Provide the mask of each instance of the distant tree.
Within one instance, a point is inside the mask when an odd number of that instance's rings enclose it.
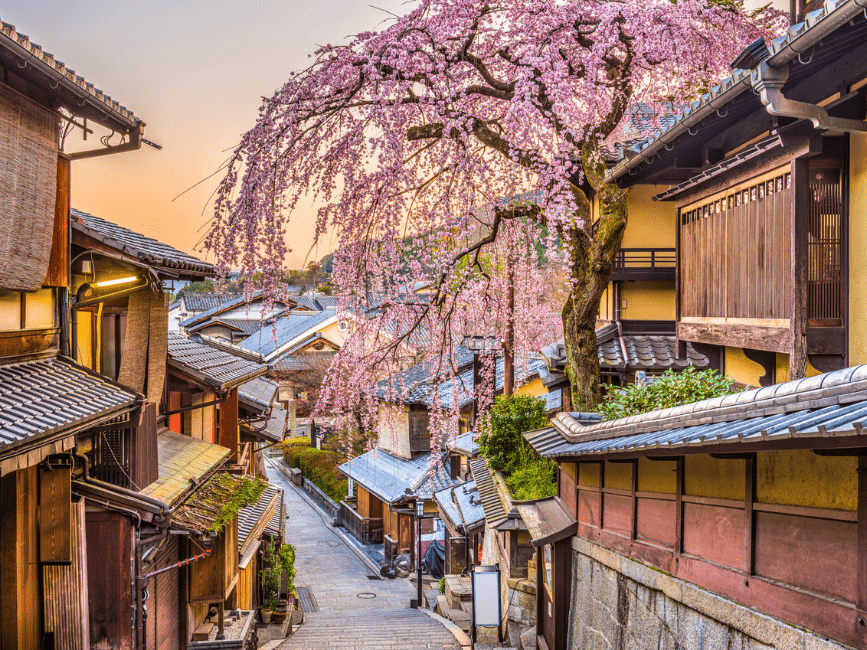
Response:
[[[509,474],[526,464],[528,458],[536,455],[522,435],[526,432],[545,426],[547,422],[545,402],[539,398],[526,395],[516,394],[509,396],[497,396],[491,409],[481,420],[478,429],[479,435],[477,440],[481,455],[485,457],[494,469]]]
[[[211,293],[215,292],[215,286],[213,281],[210,277],[205,279],[188,284],[182,291],[187,292],[202,292]]]

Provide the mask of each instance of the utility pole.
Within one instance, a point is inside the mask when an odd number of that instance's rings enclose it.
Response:
[[[511,247],[507,259],[508,273],[507,296],[507,315],[503,345],[504,357],[504,388],[503,393],[506,397],[512,395],[514,391],[514,310],[515,306],[514,275],[514,267]]]

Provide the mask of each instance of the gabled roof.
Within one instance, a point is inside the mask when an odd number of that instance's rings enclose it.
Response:
[[[380,449],[374,449],[339,466],[339,470],[383,501],[393,503],[405,499],[423,498],[430,499],[434,493],[455,483],[448,475],[443,465],[446,455],[427,453],[410,460],[402,459]]]
[[[186,329],[191,327],[197,324],[211,319],[211,318],[241,306],[248,302],[246,296],[242,294],[232,298],[212,307],[202,312],[196,314],[180,322],[180,326]],[[249,304],[263,300],[263,292],[259,291],[253,294],[249,300]],[[275,309],[275,314],[281,311],[277,306],[285,306],[292,303],[290,302],[277,301],[274,305]],[[274,314],[269,314],[268,318],[274,317]],[[260,321],[258,317],[250,320]]]
[[[331,309],[318,312],[285,312],[278,317],[273,324],[266,326],[240,343],[238,347],[264,355],[269,360],[290,346],[303,339],[336,320],[336,313]]]
[[[262,328],[263,324],[259,319],[242,319],[222,318],[218,316],[186,328],[186,331],[192,334],[210,326],[223,326],[240,334],[250,335],[256,333]]]
[[[479,446],[475,439],[476,435],[475,432],[470,431],[463,434],[456,436],[453,442],[449,446],[449,451],[471,457],[476,456],[479,451]]]
[[[75,115],[102,121],[111,120],[107,127],[123,132],[143,123],[132,111],[67,67],[52,54],[43,50],[41,46],[31,42],[28,36],[19,33],[13,25],[2,21],[0,25],[0,62],[7,58],[14,60],[19,69],[16,74],[24,76],[52,97],[58,104],[66,107]]]
[[[233,388],[264,374],[269,370],[267,366],[243,359],[205,344],[186,338],[174,332],[168,332],[168,365],[178,369],[202,381],[218,390]]]
[[[774,441],[789,441],[803,445],[815,438],[815,444],[826,445],[832,440],[839,446],[865,446],[864,427],[867,422],[867,366],[858,366],[808,378],[651,412],[622,419],[598,423],[579,414],[559,413],[552,421],[553,427],[528,433],[524,436],[543,457],[582,456],[675,449],[682,453],[703,452],[710,446],[720,450],[733,445],[743,446]]]
[[[485,520],[485,514],[479,493],[476,487],[475,481],[468,481],[459,485],[447,488],[434,494],[434,500],[456,529],[465,531],[478,525]]]
[[[500,526],[507,522],[509,518],[501,500],[486,459],[482,456],[469,461],[471,471],[482,505],[487,525],[493,528]]]
[[[261,496],[256,502],[238,509],[238,550],[242,555],[247,543],[259,538],[264,532],[279,508],[279,504],[283,497],[283,491],[269,483],[262,492]]]
[[[318,301],[316,297],[304,295],[293,296],[293,299],[296,303],[298,307],[302,307],[312,311],[322,311],[323,307]]]
[[[323,351],[321,352],[299,352],[292,354],[287,353],[279,356],[271,361],[269,365],[273,370],[283,372],[318,371],[324,371],[328,369],[334,358],[337,353],[333,351]]]
[[[158,453],[159,479],[140,491],[141,493],[164,502],[172,506],[221,465],[231,455],[231,451],[224,447],[170,431],[161,431],[157,439]]]
[[[264,425],[259,423],[247,425],[242,425],[243,431],[258,438],[268,440],[272,442],[279,442],[283,440],[287,431],[288,421],[288,412],[281,407],[275,406],[272,410],[268,420]]]
[[[70,209],[72,229],[95,239],[112,248],[146,265],[181,271],[200,277],[214,275],[216,271],[213,265],[156,240],[145,236],[101,218],[75,209]]]
[[[138,396],[136,392],[64,358],[52,358],[0,366],[0,454],[25,444],[90,423],[100,421],[128,409],[137,403]]]
[[[184,306],[188,311],[203,312],[220,306],[226,303],[237,299],[237,294],[201,292],[192,292],[184,290],[182,294]]]
[[[278,389],[278,384],[262,376],[260,376],[244,383],[240,385],[238,390],[239,398],[244,406],[260,412],[267,411],[272,405]]]

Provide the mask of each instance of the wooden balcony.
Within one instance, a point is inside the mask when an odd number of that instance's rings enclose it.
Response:
[[[676,248],[622,248],[618,251],[611,277],[611,281],[674,281],[676,269]]]
[[[356,504],[354,499],[341,501],[340,506],[340,523],[354,536],[364,544],[383,544],[383,518],[366,518],[361,516],[356,510]]]

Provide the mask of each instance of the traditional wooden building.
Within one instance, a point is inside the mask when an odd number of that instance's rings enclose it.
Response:
[[[540,455],[558,461],[560,511],[537,541],[553,578],[548,600],[540,600],[540,643],[552,649],[598,647],[599,638],[622,638],[646,647],[693,646],[692,636],[700,628],[722,648],[741,643],[793,648],[806,641],[819,648],[865,647],[867,544],[867,501],[863,429],[867,391],[867,367],[862,366],[609,422],[562,413],[553,418],[552,427],[524,435]],[[682,623],[676,627],[665,623],[673,617]],[[616,618],[602,611],[618,611]]]
[[[439,518],[445,523],[445,574],[459,574],[478,563],[482,548],[485,525],[485,514],[475,481],[471,480],[435,493],[433,497],[438,509]]]
[[[687,342],[735,379],[745,384],[767,385],[863,362],[865,331],[857,315],[865,309],[859,258],[864,246],[865,180],[867,69],[867,24],[860,3],[844,0],[814,4],[784,36],[766,45],[762,40],[751,45],[732,63],[733,73],[678,115],[665,118],[658,133],[626,150],[625,158],[610,171],[606,181],[643,192],[652,187],[656,209],[665,209],[673,221],[677,248],[675,309],[681,358]]]

